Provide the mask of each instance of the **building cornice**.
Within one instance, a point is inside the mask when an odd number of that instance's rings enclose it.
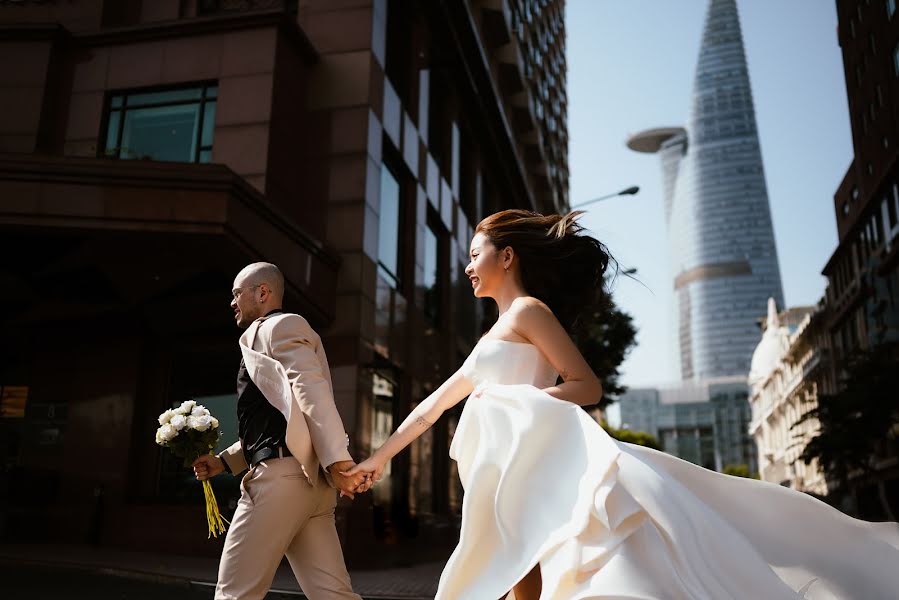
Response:
[[[61,25],[53,23],[17,24],[0,26],[0,40],[23,41],[71,41],[80,46],[97,47],[123,45],[149,41],[217,34],[233,31],[271,27],[276,28],[292,43],[299,54],[309,65],[318,62],[318,53],[293,16],[281,9],[199,17],[157,22],[78,33],[71,33]]]

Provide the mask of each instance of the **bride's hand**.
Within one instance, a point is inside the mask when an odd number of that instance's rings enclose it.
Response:
[[[349,477],[362,473],[366,475],[363,482],[357,487],[356,492],[362,493],[367,491],[376,483],[380,480],[386,463],[377,460],[375,456],[372,456],[358,464],[351,469],[345,472],[340,473]]]

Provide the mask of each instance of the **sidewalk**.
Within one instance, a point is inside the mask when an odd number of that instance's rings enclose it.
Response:
[[[0,549],[0,563],[68,568],[101,574],[145,580],[157,583],[178,583],[211,590],[215,583],[218,564],[217,558],[175,556],[166,554],[134,552],[108,548],[83,545],[37,544],[1,544]],[[365,571],[350,571],[354,590],[367,600],[430,600],[434,598],[443,563],[427,563],[410,567]],[[272,591],[285,597],[304,598],[289,567],[283,562],[274,579]]]

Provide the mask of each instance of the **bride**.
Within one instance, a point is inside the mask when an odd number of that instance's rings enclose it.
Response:
[[[581,232],[576,212],[564,216],[509,210],[486,217],[478,226],[470,248],[471,261],[466,270],[476,296],[496,300],[500,317],[474,348],[460,369],[419,405],[380,448],[347,474],[367,473],[372,476],[357,491],[364,491],[379,479],[386,463],[427,429],[448,409],[469,396],[450,449],[465,490],[460,540],[441,575],[437,600],[494,600],[513,590],[516,600],[604,598],[629,599],[886,599],[899,597],[899,524],[858,521],[807,495],[772,484],[715,473],[663,453],[613,440],[579,406],[595,404],[602,395],[601,385],[568,335],[604,292],[604,274],[611,259],[602,244]]]

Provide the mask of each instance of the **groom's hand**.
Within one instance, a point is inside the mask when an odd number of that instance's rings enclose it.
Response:
[[[332,477],[336,487],[340,490],[342,496],[349,496],[352,500],[357,490],[357,488],[364,479],[363,475],[356,475],[348,476],[343,474],[343,472],[349,470],[355,466],[355,462],[351,460],[339,461],[329,465],[328,470]]]
[[[225,471],[223,460],[215,456],[206,454],[199,457],[192,465],[197,480],[202,481],[209,479]]]

